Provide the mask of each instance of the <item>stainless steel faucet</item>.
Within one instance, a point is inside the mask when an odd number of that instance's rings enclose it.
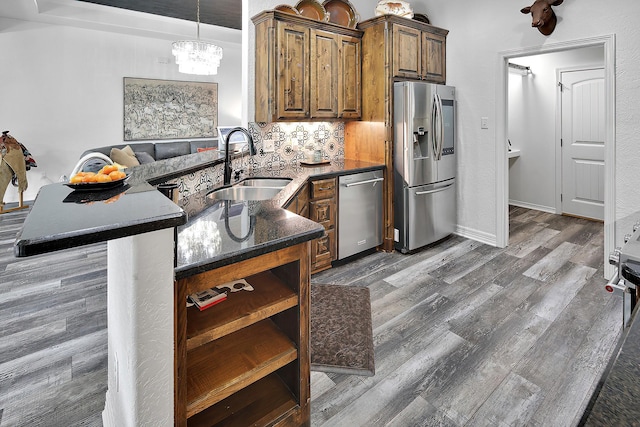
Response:
[[[225,155],[224,168],[223,185],[230,185],[231,181],[232,169],[230,165],[230,157],[229,142],[232,134],[238,132],[242,132],[247,136],[250,155],[255,155],[256,153],[254,142],[249,132],[245,129],[241,127],[236,127],[231,129],[227,135],[224,142],[225,144]]]

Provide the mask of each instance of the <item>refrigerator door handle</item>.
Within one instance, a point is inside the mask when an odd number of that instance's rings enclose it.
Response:
[[[371,183],[375,183],[379,182],[384,181],[384,178],[373,178],[375,179],[371,179],[357,182],[345,184],[345,187],[350,187],[367,184]]]
[[[435,102],[434,109],[436,112],[436,118],[434,122],[435,130],[434,140],[436,144],[436,160],[440,160],[442,156],[443,144],[444,132],[443,113],[442,100],[440,95],[436,94],[434,102]]]
[[[436,126],[438,115],[438,111],[437,94],[434,94],[432,104],[431,127],[431,135],[432,135],[431,139],[433,152],[433,156],[434,160],[438,160],[438,146],[437,137]]]
[[[439,192],[446,190],[453,185],[455,184],[453,183],[451,183],[447,185],[442,187],[431,190],[423,191],[418,191],[414,194],[419,195],[431,194]]]

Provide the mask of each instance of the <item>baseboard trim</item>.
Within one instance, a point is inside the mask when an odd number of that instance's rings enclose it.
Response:
[[[457,225],[454,233],[462,237],[467,238],[481,242],[492,246],[497,247],[497,237],[496,235],[465,227]]]
[[[547,206],[534,204],[525,202],[512,200],[510,198],[509,203],[509,205],[530,209],[541,211],[553,214],[558,214],[555,208]]]

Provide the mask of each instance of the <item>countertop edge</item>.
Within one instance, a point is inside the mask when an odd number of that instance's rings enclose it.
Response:
[[[180,267],[174,269],[176,280],[184,279],[200,273],[224,266],[232,264],[261,255],[309,241],[323,236],[325,230],[323,226],[318,223],[318,226],[311,230],[295,234],[279,240],[260,245],[255,246],[250,249],[241,250],[234,253],[227,253],[216,258],[212,258],[200,264],[191,264]]]
[[[120,227],[112,225],[96,228],[92,230],[73,233],[62,234],[54,240],[45,238],[28,240],[20,239],[20,233],[16,238],[14,246],[14,255],[17,257],[25,257],[88,245],[159,230],[163,229],[176,227],[187,223],[187,216],[186,212],[182,211],[175,214],[156,217],[151,221],[140,221],[132,222]]]

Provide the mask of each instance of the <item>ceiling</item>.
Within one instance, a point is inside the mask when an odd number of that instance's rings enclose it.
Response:
[[[196,22],[197,10],[197,0],[155,0],[151,1],[147,0],[77,0],[97,4],[114,7],[179,19],[188,20]],[[238,0],[200,0],[200,22],[217,26],[241,30],[242,26],[242,2]]]

